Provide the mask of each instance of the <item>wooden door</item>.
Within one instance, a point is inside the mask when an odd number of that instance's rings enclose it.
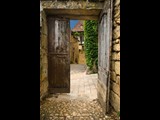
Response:
[[[111,52],[112,34],[112,2],[113,4],[112,0],[106,0],[109,2],[105,2],[104,6],[105,6],[101,13],[99,21],[99,36],[98,41],[99,39],[98,46],[98,76],[99,80],[98,83],[100,90],[98,92],[98,98],[100,99],[100,103],[102,104],[103,109],[105,113],[109,112],[109,108],[110,86],[110,64]]]
[[[69,19],[64,18],[60,18],[53,16],[48,16],[48,73],[49,89],[49,93],[69,93],[70,91],[70,56],[69,49],[70,31],[70,24]]]

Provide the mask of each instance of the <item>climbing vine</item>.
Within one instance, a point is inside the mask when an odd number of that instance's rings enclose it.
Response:
[[[88,20],[84,22],[84,45],[85,49],[86,61],[87,66],[91,69],[93,68],[94,64],[95,64],[97,68],[98,64],[97,66],[98,62],[98,25],[97,21],[92,20]]]
[[[72,32],[72,35],[76,37],[79,36],[83,35],[83,32]]]

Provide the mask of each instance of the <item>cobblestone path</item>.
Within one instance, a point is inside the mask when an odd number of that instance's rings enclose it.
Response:
[[[101,107],[97,99],[96,83],[97,78],[97,74],[87,75],[85,73],[85,66],[83,65],[71,65],[71,93],[56,94],[52,95],[51,95],[42,102],[41,101],[40,110],[40,120],[119,120],[113,115],[111,115],[105,116],[102,111]]]

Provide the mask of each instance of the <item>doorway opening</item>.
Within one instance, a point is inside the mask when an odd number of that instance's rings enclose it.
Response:
[[[47,41],[48,46],[46,50],[48,50],[47,55],[48,60],[47,62],[48,66],[48,70],[46,86],[47,90],[44,92],[47,93],[51,94],[53,93],[57,94],[62,93],[71,93],[71,88],[70,73],[70,45],[69,47],[71,34],[70,25],[70,19],[98,20],[98,45],[99,47],[97,51],[99,56],[98,57],[97,62],[98,60],[98,70],[97,95],[105,113],[109,110],[108,107],[109,107],[110,79],[110,64],[111,52],[112,30],[112,5],[109,3],[113,2],[109,0],[104,3],[99,2],[99,4],[95,3],[86,2],[80,3],[83,6],[76,6],[77,2],[67,2],[67,6],[68,7],[64,7],[66,4],[65,2],[58,2],[58,1],[55,3],[49,2],[49,6],[44,0],[44,5],[46,18],[47,22],[47,35],[48,43]],[[78,63],[78,59],[75,57],[75,53],[73,52],[72,51],[71,55],[73,55],[73,62]],[[87,62],[87,66],[90,65],[91,60],[86,60]],[[94,55],[92,51],[89,51],[89,53]],[[75,51],[75,48],[71,49]],[[91,31],[90,27],[88,30]],[[78,1],[78,5],[79,4],[80,1]],[[95,37],[91,36],[93,40],[93,38]],[[92,6],[95,5],[95,7]]]
[[[73,19],[75,20],[70,20],[70,95],[76,96],[79,97],[86,97],[90,99],[97,99],[97,81],[98,77],[97,70],[92,70],[90,69],[97,66],[93,65],[95,62],[98,58],[98,30],[96,30],[96,34],[92,36],[96,36],[96,38],[91,38],[93,37],[89,34],[87,34],[87,32],[85,28],[86,24],[85,25],[86,21],[84,20],[77,20]],[[89,44],[97,44],[96,46],[92,45],[86,45]],[[89,29],[94,29],[94,26],[90,26],[92,27]],[[88,61],[93,61],[90,63],[90,66]],[[97,22],[95,19],[94,22]],[[96,26],[95,27],[99,25],[94,25]],[[88,22],[90,21],[88,20],[87,20]],[[89,54],[91,53],[92,55]]]

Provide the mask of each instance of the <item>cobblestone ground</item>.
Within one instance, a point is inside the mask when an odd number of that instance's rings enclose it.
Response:
[[[61,94],[57,94],[51,95],[42,102],[41,101],[40,110],[40,120],[119,120],[113,115],[111,115],[105,116],[103,113],[100,105],[96,98],[97,98],[96,93],[93,93],[96,92],[96,74],[89,75],[85,75],[85,66],[83,65],[71,65],[71,93],[65,94],[66,93]],[[93,89],[94,92],[92,92]]]

